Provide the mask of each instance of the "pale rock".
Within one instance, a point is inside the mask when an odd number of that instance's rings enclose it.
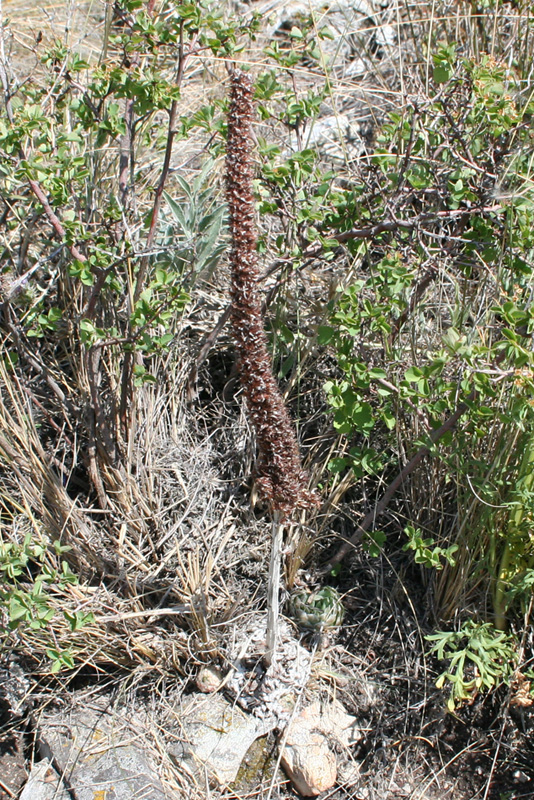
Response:
[[[386,49],[393,47],[396,41],[397,36],[397,32],[395,27],[391,25],[383,25],[377,29],[376,36],[376,40],[378,45]]]
[[[127,720],[111,708],[110,699],[104,697],[98,702],[76,706],[67,711],[43,715],[40,719],[37,733],[40,751],[54,763],[68,779],[69,788],[77,800],[95,800],[96,796],[110,800],[165,800],[165,793],[150,763],[148,753],[149,748],[148,741],[143,748],[142,736],[132,728]],[[41,800],[41,795],[28,795],[27,800]],[[45,794],[42,800],[48,800]]]
[[[330,741],[334,740],[346,748],[359,742],[363,736],[357,724],[356,718],[348,714],[342,704],[338,701],[326,704],[316,701],[303,709],[290,725],[282,740],[283,744],[281,763],[296,790],[304,796],[315,796],[331,788],[335,784],[337,777],[336,757],[330,746]]]
[[[338,765],[338,782],[346,787],[353,787],[359,785],[361,778],[361,771],[359,763],[352,759],[350,759]]]
[[[203,694],[196,694],[189,699],[179,712],[182,728],[182,741],[170,747],[169,752],[179,764],[198,776],[208,775],[217,785],[226,786],[236,779],[240,766],[249,748],[257,738],[268,733],[272,725],[241,710],[237,705],[229,703],[222,695],[213,694],[208,697]]]
[[[329,747],[327,738],[321,733],[305,727],[300,728],[292,725],[284,745],[281,758],[281,763],[296,790],[303,796],[315,796],[333,787],[336,781],[337,775],[336,757]]]
[[[28,698],[30,694],[31,683],[20,666],[12,660],[7,668],[0,668],[0,698],[8,705],[10,713],[16,717],[21,717],[25,711],[28,705]]]
[[[208,666],[200,669],[196,679],[196,685],[200,692],[210,694],[218,691],[222,683],[222,677],[221,672],[217,668]]]
[[[365,142],[359,131],[357,124],[346,114],[336,114],[338,115],[324,117],[311,123],[303,138],[303,145],[307,148],[316,148],[322,153],[324,158],[336,161],[353,160],[361,156],[365,151]],[[293,134],[290,140],[290,148],[296,152],[299,148],[298,138]]]
[[[349,73],[352,77],[364,75],[372,66],[372,59],[368,56],[371,42],[385,51],[393,45],[397,30],[390,24],[392,11],[388,9],[390,2],[384,5],[372,0],[268,0],[261,4],[259,10],[264,19],[272,20],[272,24],[267,27],[267,34],[275,40],[287,36],[293,26],[300,27],[303,21],[313,17],[318,30],[325,28],[329,30],[330,37],[319,40],[319,49],[331,68],[342,68],[346,77]]]
[[[364,736],[357,724],[356,718],[348,714],[342,703],[336,699],[332,703],[323,703],[316,701],[303,709],[295,721],[309,728],[318,730],[328,737],[333,737],[342,745],[347,748],[360,742]]]
[[[29,778],[20,796],[20,800],[71,800],[71,795],[63,784],[58,774],[53,767],[49,759],[46,758],[33,765]]]

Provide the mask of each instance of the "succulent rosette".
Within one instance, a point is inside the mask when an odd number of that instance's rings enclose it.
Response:
[[[289,602],[290,614],[299,627],[317,632],[327,631],[339,626],[342,622],[345,610],[338,592],[334,588],[327,586],[310,593],[303,589],[292,593]]]

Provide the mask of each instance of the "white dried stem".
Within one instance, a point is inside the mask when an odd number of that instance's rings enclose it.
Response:
[[[282,545],[284,527],[281,521],[282,515],[280,511],[274,511],[272,523],[272,545],[268,579],[268,606],[266,640],[266,650],[263,659],[264,666],[268,668],[276,659],[276,653],[279,635],[279,603]]]

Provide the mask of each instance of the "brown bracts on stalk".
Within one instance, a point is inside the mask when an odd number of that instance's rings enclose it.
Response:
[[[259,452],[257,467],[257,481],[262,496],[283,519],[297,507],[309,507],[317,504],[317,497],[307,489],[307,476],[302,467],[295,432],[273,373],[263,323],[258,285],[258,268],[256,250],[256,232],[252,186],[253,174],[251,128],[253,117],[253,91],[250,79],[246,73],[235,71],[231,75],[231,101],[228,119],[228,132],[226,166],[227,195],[232,239],[231,262],[232,269],[231,308],[233,331],[239,363],[239,373],[248,408],[248,414],[255,429]]]

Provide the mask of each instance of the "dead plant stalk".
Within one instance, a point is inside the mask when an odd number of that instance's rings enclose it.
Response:
[[[226,166],[227,192],[232,239],[231,262],[232,269],[231,312],[233,331],[239,365],[240,378],[247,404],[247,411],[256,433],[259,455],[256,471],[259,491],[270,507],[273,516],[271,561],[269,575],[267,641],[264,663],[268,667],[275,658],[278,630],[280,570],[284,520],[298,507],[309,507],[316,504],[315,495],[307,489],[307,476],[301,464],[296,435],[282,396],[273,374],[267,339],[263,324],[260,295],[258,290],[257,239],[252,183],[253,175],[251,129],[253,118],[253,88],[249,75],[237,70],[231,73],[231,100],[228,118],[228,132]]]

